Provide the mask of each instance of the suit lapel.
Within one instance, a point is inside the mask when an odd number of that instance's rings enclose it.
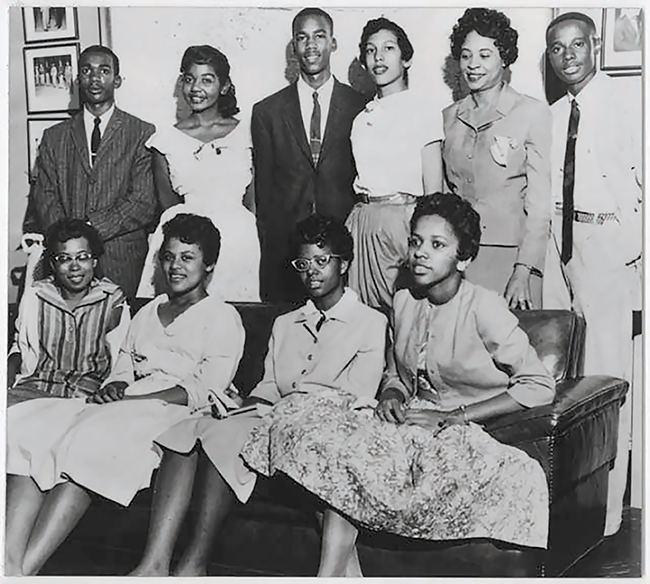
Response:
[[[312,162],[311,153],[304,127],[300,106],[296,82],[289,87],[287,107],[284,109],[286,122],[290,128],[291,132],[304,155]]]
[[[478,130],[485,128],[508,114],[514,106],[517,99],[518,95],[507,83],[501,90],[496,106],[490,111],[484,113],[481,119],[477,119],[472,106],[472,98],[469,96],[463,100],[459,106],[457,115],[459,119],[469,126]]]
[[[83,118],[84,114],[83,110],[72,118],[72,139],[75,146],[78,151],[82,163],[82,167],[88,175],[91,171],[88,148]]]
[[[99,162],[102,157],[106,156],[106,153],[110,150],[111,142],[115,137],[122,124],[123,118],[123,112],[117,108],[115,108],[110,118],[103,136],[101,138],[99,148],[95,156],[95,165]]]

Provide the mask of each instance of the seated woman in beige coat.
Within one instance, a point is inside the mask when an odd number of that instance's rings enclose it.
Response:
[[[551,113],[546,104],[516,91],[508,84],[509,67],[518,58],[517,31],[510,26],[510,21],[503,13],[484,8],[471,8],[466,11],[454,27],[451,37],[451,55],[458,61],[462,77],[469,89],[469,96],[443,110],[445,138],[443,152],[447,182],[451,191],[470,201],[481,216],[482,242],[480,256],[467,270],[467,280],[483,285],[504,295],[511,308],[541,308],[541,282],[551,219]]]

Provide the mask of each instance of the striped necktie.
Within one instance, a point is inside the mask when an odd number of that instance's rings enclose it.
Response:
[[[313,93],[313,107],[310,125],[310,146],[313,164],[316,166],[319,158],[321,146],[321,112],[318,94],[315,90]]]

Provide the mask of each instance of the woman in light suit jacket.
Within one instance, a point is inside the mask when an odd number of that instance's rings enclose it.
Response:
[[[507,68],[518,58],[517,31],[510,26],[510,21],[503,13],[485,8],[469,8],[454,26],[451,37],[451,55],[458,61],[462,77],[471,91],[468,96],[443,110],[445,138],[443,152],[446,180],[451,190],[471,202],[482,217],[482,243],[479,258],[467,271],[467,279],[503,294],[511,308],[541,308],[541,287],[546,247],[550,229],[551,195],[550,151],[551,147],[551,115],[548,105],[512,89],[506,79]]]

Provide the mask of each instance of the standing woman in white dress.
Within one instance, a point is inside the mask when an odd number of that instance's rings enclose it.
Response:
[[[361,62],[377,85],[376,96],[356,118],[351,131],[351,143],[358,173],[353,186],[359,201],[351,213],[346,224],[353,237],[355,261],[349,270],[349,286],[356,291],[363,302],[389,313],[398,277],[407,271],[402,269],[408,250],[409,222],[417,196],[442,190],[442,168],[441,143],[443,136],[441,108],[437,108],[429,96],[419,97],[408,89],[408,72],[415,51],[404,30],[394,22],[382,17],[369,21],[364,27],[359,45]]]
[[[219,262],[208,288],[210,294],[228,301],[259,301],[259,245],[254,214],[243,205],[244,196],[252,182],[252,159],[249,126],[233,116],[239,112],[234,87],[230,78],[230,66],[225,55],[209,45],[190,46],[184,53],[181,64],[180,89],[191,114],[174,125],[156,132],[146,144],[153,152],[154,177],[158,198],[163,210],[161,225],[178,213],[192,213],[209,217],[222,234],[222,246]],[[161,276],[157,253],[162,242],[160,225],[151,237],[137,297],[151,298],[161,291]]]
[[[208,295],[206,288],[207,277],[213,270],[219,254],[219,233],[208,218],[181,213],[164,225],[164,240],[160,255],[168,293],[159,296],[141,309],[134,318],[110,375],[101,388],[89,397],[35,399],[9,407],[7,414],[7,486],[5,575],[12,576],[36,574],[51,555],[65,539],[85,512],[96,494],[127,507],[138,491],[149,486],[153,472],[160,462],[161,449],[153,443],[154,438],[197,410],[206,409],[217,400],[233,408],[240,402],[230,386],[243,353],[244,331],[238,312],[234,307]]]

